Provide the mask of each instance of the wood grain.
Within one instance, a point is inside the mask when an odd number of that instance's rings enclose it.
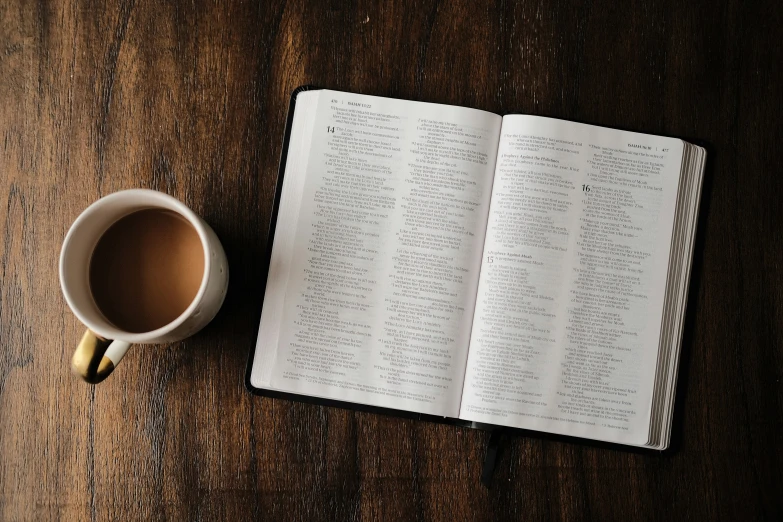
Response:
[[[783,173],[780,169],[783,7],[773,0],[657,1],[635,3],[605,0],[495,2],[366,0],[318,2],[94,0],[4,1],[0,4],[0,481],[0,520],[536,520],[783,520],[783,383]],[[531,436],[510,440],[489,491],[478,483],[487,434],[471,430],[253,397],[242,387],[246,357],[257,330],[263,275],[257,266],[264,249],[288,94],[304,83],[373,94],[471,106],[497,112],[517,111],[708,141],[710,154],[687,317],[673,450],[667,454],[632,453]],[[228,299],[215,321],[195,338],[168,346],[135,348],[108,381],[93,389],[70,376],[67,362],[82,330],[61,296],[56,270],[60,245],[68,226],[87,205],[104,194],[131,187],[153,188],[179,197],[210,223],[224,242],[232,272]]]

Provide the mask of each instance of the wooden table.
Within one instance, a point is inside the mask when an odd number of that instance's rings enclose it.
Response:
[[[625,2],[499,2],[484,6],[469,0],[441,2],[263,2],[43,1],[3,0],[0,11],[0,520],[381,520],[754,520],[783,518],[783,171],[781,167],[783,76],[783,10],[777,1]],[[711,144],[687,316],[673,450],[665,454],[635,453],[531,436],[509,440],[489,490],[478,481],[488,435],[482,432],[250,396],[242,384],[248,351],[255,340],[265,274],[260,270],[289,93],[304,83],[372,94],[470,106],[502,113],[515,111],[703,140]],[[197,336],[171,346],[135,348],[108,381],[94,388],[75,379],[68,370],[70,356],[83,328],[67,308],[59,288],[57,266],[60,244],[72,220],[96,198],[131,186],[153,188],[179,197],[212,224],[224,243],[230,261],[231,281],[227,302],[214,322]]]

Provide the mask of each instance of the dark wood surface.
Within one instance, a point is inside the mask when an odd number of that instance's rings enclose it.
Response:
[[[516,2],[477,3],[471,0],[431,2],[97,1],[2,1],[0,11],[0,520],[426,520],[783,520],[783,241],[782,8],[776,0]],[[246,357],[256,335],[264,273],[260,271],[289,93],[304,83],[373,94],[470,106],[497,112],[517,111],[702,140],[710,145],[684,342],[673,450],[665,454],[629,452],[536,437],[510,439],[489,490],[478,482],[487,433],[251,396],[243,386]],[[56,267],[62,238],[74,218],[99,196],[130,187],[154,188],[179,197],[207,220],[221,237],[230,261],[231,281],[227,302],[214,322],[195,337],[170,346],[134,348],[110,380],[93,388],[68,373],[70,355],[83,329],[61,298]]]

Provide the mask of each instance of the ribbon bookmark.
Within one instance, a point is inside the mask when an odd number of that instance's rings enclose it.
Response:
[[[485,487],[489,488],[493,474],[495,469],[500,447],[500,443],[503,429],[495,429],[490,432],[490,437],[487,446],[485,458],[482,471],[481,480]]]

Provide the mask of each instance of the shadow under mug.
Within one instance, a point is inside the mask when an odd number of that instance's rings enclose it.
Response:
[[[222,245],[211,227],[185,205],[167,194],[148,189],[133,189],[113,193],[91,204],[75,221],[67,233],[61,251],[59,267],[60,283],[66,302],[78,319],[88,327],[72,358],[72,370],[86,381],[95,384],[105,379],[117,366],[131,344],[149,344],[175,342],[195,334],[213,319],[224,301],[228,284],[228,264]],[[171,323],[150,332],[132,333],[119,329],[105,318],[93,299],[89,281],[89,263],[96,244],[109,227],[121,218],[135,211],[158,208],[175,212],[186,219],[196,229],[204,250],[204,273],[197,295],[185,311]]]

